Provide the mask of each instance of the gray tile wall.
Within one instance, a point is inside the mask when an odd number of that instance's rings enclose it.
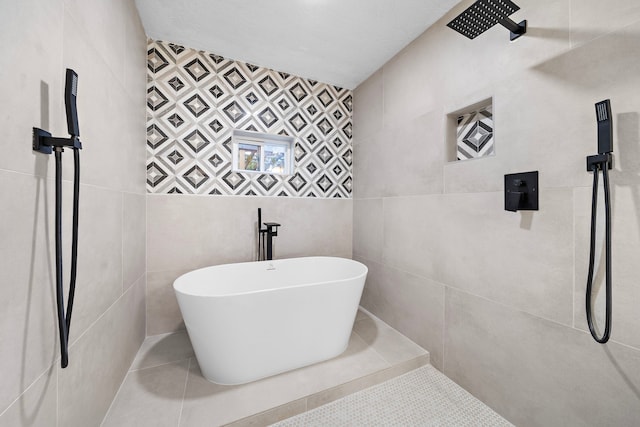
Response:
[[[640,289],[636,267],[640,254],[640,164],[638,158],[640,139],[640,7],[635,0],[616,0],[611,2],[556,0],[522,0],[513,20],[529,19],[529,33],[510,44],[507,31],[499,26],[470,42],[444,25],[472,2],[466,0],[382,67],[354,91],[354,256],[370,267],[362,303],[369,310],[429,350],[434,365],[517,425],[635,425],[640,416]],[[594,103],[610,97],[614,115],[615,170],[611,174],[613,186],[613,333],[611,342],[604,346],[594,343],[586,328],[584,294],[588,255],[591,175],[585,171],[585,156],[596,152],[596,128]],[[496,155],[474,161],[447,162],[446,114],[492,97],[496,145]],[[540,170],[540,211],[512,213],[503,210],[503,174],[531,170]]]
[[[0,426],[35,425],[83,426],[100,424],[145,335],[146,238],[145,172],[145,63],[146,39],[133,1],[28,0],[2,3],[0,18],[0,94],[0,127],[4,130],[0,142],[0,193],[5,201],[0,210],[0,330]],[[57,136],[66,135],[63,93],[65,67],[73,68],[79,74],[78,111],[83,148],[81,155],[78,280],[70,337],[70,361],[67,369],[60,369],[55,305],[54,252],[54,159],[31,151],[31,127],[43,127]],[[64,156],[64,262],[69,263],[73,156],[68,149]]]

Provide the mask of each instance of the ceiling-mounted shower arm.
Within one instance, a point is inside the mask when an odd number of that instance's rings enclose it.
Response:
[[[528,21],[524,20],[519,23],[515,22],[508,17],[506,17],[499,21],[499,23],[510,31],[510,40],[512,41],[516,39],[522,35],[526,33],[527,27],[527,22]]]

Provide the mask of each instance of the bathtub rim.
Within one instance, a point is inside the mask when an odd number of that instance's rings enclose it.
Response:
[[[302,256],[300,257],[294,257],[278,259],[270,261],[247,261],[214,265],[200,268],[189,271],[181,275],[173,281],[172,286],[175,292],[187,296],[202,298],[221,298],[272,292],[280,290],[301,288],[321,285],[329,283],[336,284],[366,277],[368,273],[368,267],[363,263],[354,259],[335,256]],[[283,261],[295,259],[314,259],[312,258],[335,259],[343,260],[358,264],[363,267],[363,271],[356,275],[329,281],[316,281],[290,285],[282,288],[273,288],[253,290],[213,295],[206,295],[201,293],[187,292],[177,288],[177,282],[181,279],[186,280],[185,277],[192,273],[208,269],[213,269],[217,267],[238,265],[260,263],[265,263]]]

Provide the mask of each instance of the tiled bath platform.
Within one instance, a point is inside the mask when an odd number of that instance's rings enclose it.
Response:
[[[378,319],[359,310],[347,351],[337,358],[251,383],[237,386],[224,386],[213,384],[202,377],[185,331],[150,337],[145,340],[103,422],[103,426],[181,426],[198,427],[230,424],[236,426],[248,425],[263,426],[300,414],[428,364],[429,353]]]

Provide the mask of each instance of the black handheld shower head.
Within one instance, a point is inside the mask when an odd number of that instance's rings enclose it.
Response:
[[[516,23],[508,17],[521,8],[510,0],[478,0],[446,25],[472,40],[498,23],[510,30],[511,34],[511,41],[526,33],[527,25],[527,20]]]
[[[613,138],[613,133],[612,118],[610,100],[605,100],[595,104],[596,113],[598,130],[598,153],[600,154],[611,153],[613,150],[613,146],[612,142]]]
[[[79,137],[79,130],[76,101],[77,95],[78,75],[71,69],[66,69],[65,94],[65,103],[67,120],[68,132],[71,136]]]

